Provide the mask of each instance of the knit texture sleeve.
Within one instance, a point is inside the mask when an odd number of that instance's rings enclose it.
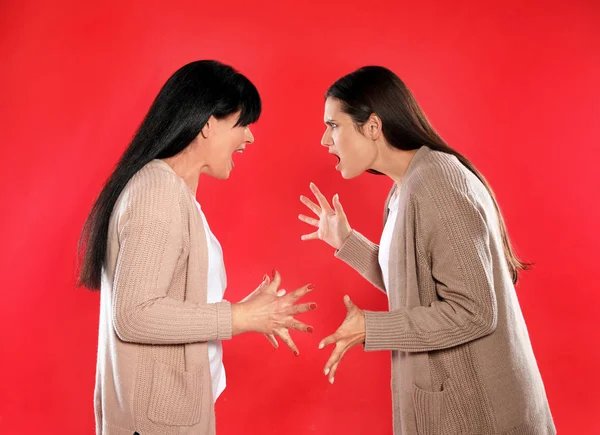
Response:
[[[422,181],[424,194],[411,198],[418,211],[417,226],[422,229],[420,234],[426,254],[431,260],[431,272],[436,283],[437,298],[431,305],[399,309],[387,312],[365,312],[366,322],[366,350],[382,350],[386,349],[410,352],[432,351],[457,346],[492,333],[497,326],[497,305],[493,282],[493,267],[490,249],[490,231],[488,227],[488,216],[495,216],[495,211],[491,210],[493,203],[482,185],[472,186],[479,182],[455,168],[442,168],[442,174],[423,174],[430,179]],[[491,222],[490,229],[498,224]]]
[[[144,182],[137,182],[129,189],[127,201],[119,221],[119,250],[113,288],[112,303],[114,329],[122,341],[149,344],[180,344],[232,338],[232,322],[231,305],[226,301],[214,304],[193,303],[169,298],[168,291],[182,248],[182,224],[180,199],[183,185],[172,175],[158,168],[144,175]]]
[[[345,262],[353,268],[377,288],[385,292],[385,286],[381,269],[378,261],[379,247],[361,234],[353,230],[340,249],[336,251],[335,256]]]

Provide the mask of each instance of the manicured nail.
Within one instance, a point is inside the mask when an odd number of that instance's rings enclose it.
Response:
[[[318,347],[319,351],[321,349],[323,349],[324,345],[323,343],[320,343]]]
[[[317,304],[315,303],[311,303],[313,304],[310,304],[309,308],[312,310],[318,309],[317,308]]]
[[[330,378],[329,382],[331,382],[329,383],[333,385],[334,381],[334,378],[332,378],[334,377]]]
[[[307,326],[307,331],[310,333],[314,332],[314,328],[309,326],[308,328]]]
[[[297,351],[295,351],[294,354],[297,358],[299,356],[299,352]]]
[[[268,277],[266,273],[263,277],[263,281],[266,281]]]
[[[313,284],[309,284],[307,287],[308,289],[313,290],[315,289],[315,285]]]
[[[327,376],[329,374],[330,370],[329,368],[326,368],[324,371],[325,376]]]
[[[272,276],[275,277],[276,271],[274,268],[272,271]]]

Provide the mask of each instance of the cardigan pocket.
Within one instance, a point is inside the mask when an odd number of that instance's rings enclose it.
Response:
[[[413,387],[412,396],[416,420],[417,430],[418,435],[435,435],[461,433],[464,426],[464,420],[457,398],[452,379],[448,378],[443,384],[441,392],[431,392],[423,390],[413,383]]]
[[[204,397],[204,383],[202,379],[202,365],[196,366],[191,371],[182,371],[168,365],[154,361],[151,395],[148,410],[148,418],[154,422],[174,426],[190,426],[198,424],[201,418],[202,404]]]

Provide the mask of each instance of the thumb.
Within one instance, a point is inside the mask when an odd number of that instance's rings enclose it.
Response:
[[[278,271],[273,270],[275,271],[273,273],[273,277],[272,281],[269,277],[266,278],[270,280],[270,282],[267,284],[268,292],[275,294],[276,294],[278,290],[281,283],[281,276]]]
[[[355,306],[348,295],[345,295],[343,299],[344,301],[344,303],[348,311],[349,311]]]
[[[258,289],[262,289],[266,287],[270,284],[270,280],[269,276],[265,274],[263,277],[263,280],[259,286]]]

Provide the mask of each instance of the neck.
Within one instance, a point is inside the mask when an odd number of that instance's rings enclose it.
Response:
[[[188,158],[187,153],[184,151],[172,157],[163,159],[173,170],[178,175],[184,180],[188,187],[195,197],[197,192],[201,170],[203,166],[203,162],[194,162]]]
[[[383,144],[379,149],[378,157],[371,168],[386,175],[394,181],[399,188],[402,185],[406,172],[414,156],[418,150],[413,150],[405,151],[394,148],[387,144]]]

